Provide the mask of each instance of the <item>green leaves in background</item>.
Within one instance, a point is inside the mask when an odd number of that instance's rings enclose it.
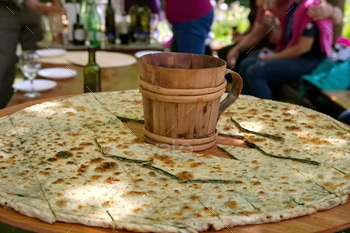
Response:
[[[248,15],[251,9],[242,5],[238,1],[228,4],[222,0],[218,0],[215,10],[215,17],[212,29],[215,36],[214,40],[214,44],[225,45],[232,44],[232,27],[237,27],[237,32],[243,33],[247,30],[249,26]]]
[[[346,2],[344,8],[344,19],[343,32],[343,36],[347,38],[350,38],[350,0],[346,0]]]

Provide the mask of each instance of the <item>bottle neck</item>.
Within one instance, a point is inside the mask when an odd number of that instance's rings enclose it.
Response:
[[[90,13],[93,12],[97,12],[96,4],[94,0],[90,0],[88,3],[88,6]]]
[[[89,51],[88,54],[88,63],[91,64],[96,63],[95,51]]]
[[[110,6],[112,5],[111,0],[108,0],[108,1],[107,5]]]

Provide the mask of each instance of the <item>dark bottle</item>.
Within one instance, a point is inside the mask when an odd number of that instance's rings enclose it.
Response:
[[[129,10],[130,18],[130,30],[132,41],[134,42],[149,43],[150,39],[150,34],[151,28],[150,30],[151,11],[145,0],[134,0],[133,4],[132,5]]]
[[[108,3],[105,12],[105,33],[107,37],[109,43],[110,43],[114,44],[116,39],[116,33],[115,16],[115,12],[112,5],[111,0],[108,0]]]
[[[119,36],[121,44],[129,44],[129,26],[127,20],[127,13],[125,12],[122,13],[122,18],[120,23],[119,32]]]
[[[96,49],[93,47],[88,47],[88,61],[87,65],[84,66],[84,93],[95,92],[99,92],[101,91],[100,74],[100,68],[98,64],[97,65],[95,55]]]
[[[85,43],[85,32],[83,24],[80,23],[80,17],[78,13],[76,16],[76,21],[73,26],[73,44],[76,45],[84,45]]]

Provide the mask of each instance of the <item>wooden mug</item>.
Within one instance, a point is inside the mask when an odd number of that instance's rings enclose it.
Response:
[[[203,150],[213,146],[216,142],[217,136],[216,125],[219,117],[238,97],[242,88],[242,78],[235,72],[226,70],[226,62],[218,58],[210,56],[182,53],[156,53],[142,56],[139,60],[140,70],[139,84],[142,95],[145,123],[145,140],[154,144],[158,144],[162,143],[180,145],[189,145],[190,150]],[[226,98],[220,102],[221,97],[226,89],[226,84],[225,73],[230,73],[233,80],[233,84]]]

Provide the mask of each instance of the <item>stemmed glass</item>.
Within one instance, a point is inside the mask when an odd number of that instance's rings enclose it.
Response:
[[[31,90],[30,91],[25,93],[24,96],[29,98],[33,98],[37,97],[41,95],[39,92],[35,91],[34,84],[34,79],[36,76],[38,71],[41,67],[41,65],[39,61],[38,62],[39,55],[34,51],[23,51],[19,58],[19,63],[21,70],[23,74],[30,82],[30,86]]]

